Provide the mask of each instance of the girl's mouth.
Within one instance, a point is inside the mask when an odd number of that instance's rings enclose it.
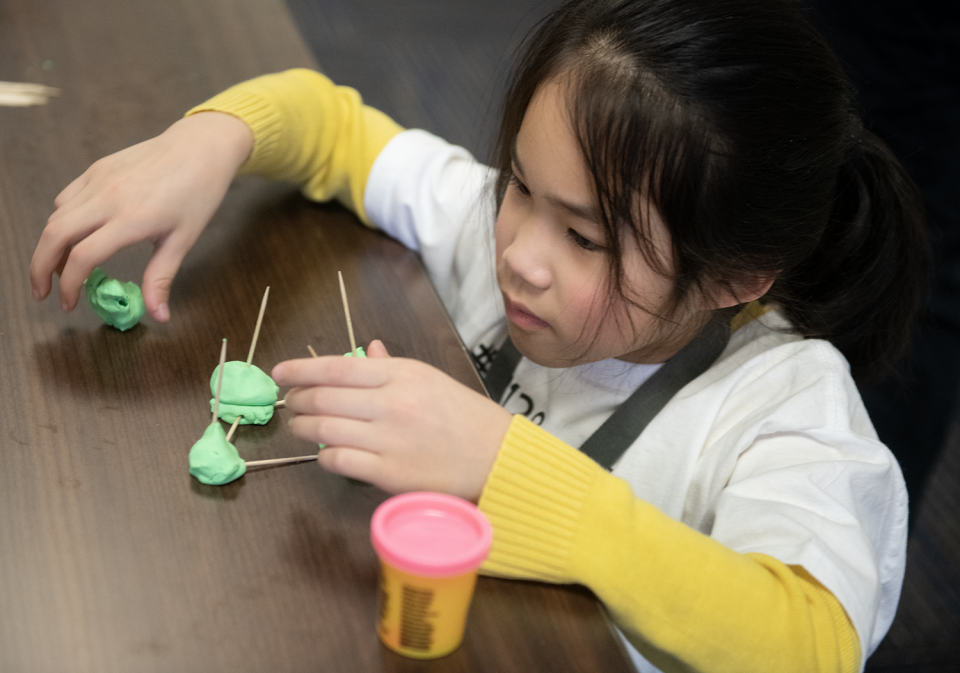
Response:
[[[545,328],[548,324],[530,311],[526,307],[521,304],[511,301],[504,292],[503,296],[506,314],[509,321],[522,330],[533,331]]]

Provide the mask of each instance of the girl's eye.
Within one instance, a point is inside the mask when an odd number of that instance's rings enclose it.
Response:
[[[509,180],[509,184],[517,189],[522,195],[527,196],[531,195],[528,188],[521,182],[515,174],[511,174]]]
[[[579,247],[585,250],[593,252],[602,250],[602,246],[584,237],[573,229],[567,229],[567,236]]]

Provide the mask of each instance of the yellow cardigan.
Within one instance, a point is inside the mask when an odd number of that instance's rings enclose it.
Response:
[[[861,667],[859,637],[836,598],[803,569],[761,554],[741,554],[669,517],[634,495],[627,483],[521,416],[515,416],[478,505],[495,529],[492,551],[483,571],[497,576],[586,585],[602,600],[620,629],[645,657],[664,671],[796,672],[857,671]],[[237,85],[188,112],[219,111],[237,116],[252,128],[256,144],[241,171],[297,183],[308,198],[320,201],[336,198],[370,225],[363,203],[365,185],[375,159],[390,140],[403,129],[384,114],[364,105],[355,90],[336,86],[320,73],[300,69],[265,76]]]

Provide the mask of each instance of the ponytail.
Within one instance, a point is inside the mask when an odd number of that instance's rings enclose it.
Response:
[[[839,171],[835,200],[827,227],[812,254],[794,269],[785,270],[766,296],[779,303],[798,331],[806,336],[828,339],[845,355],[858,382],[873,380],[892,368],[902,356],[911,336],[927,284],[930,254],[924,223],[922,199],[916,186],[887,146],[871,132],[865,132],[852,144]]]

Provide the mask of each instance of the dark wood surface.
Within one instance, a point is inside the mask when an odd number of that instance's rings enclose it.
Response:
[[[308,343],[324,354],[348,350],[335,271],[344,271],[358,341],[382,338],[395,355],[421,358],[479,390],[480,385],[416,257],[389,239],[365,229],[338,207],[308,204],[288,186],[239,179],[176,279],[171,296],[172,322],[162,326],[148,319],[125,334],[104,326],[84,304],[71,314],[60,313],[56,293],[41,305],[31,301],[27,271],[34,247],[57,192],[97,158],[158,133],[194,104],[241,79],[293,66],[316,66],[280,0],[173,0],[151,3],[116,0],[8,0],[0,4],[0,80],[39,82],[60,88],[62,94],[44,107],[0,109],[0,490],[0,672],[369,671],[624,671],[631,670],[596,600],[583,589],[481,578],[463,647],[447,658],[427,663],[404,659],[381,647],[374,632],[377,563],[368,539],[369,516],[386,495],[375,488],[325,473],[315,464],[253,471],[225,488],[202,486],[187,473],[187,452],[209,421],[207,380],[218,358],[220,337],[228,338],[230,359],[245,359],[264,286],[272,290],[254,362],[266,370],[282,359],[305,356]],[[267,427],[240,427],[234,443],[247,460],[302,454],[311,447],[289,434],[282,409]],[[139,281],[150,246],[138,246],[118,254],[104,266],[110,276]]]

